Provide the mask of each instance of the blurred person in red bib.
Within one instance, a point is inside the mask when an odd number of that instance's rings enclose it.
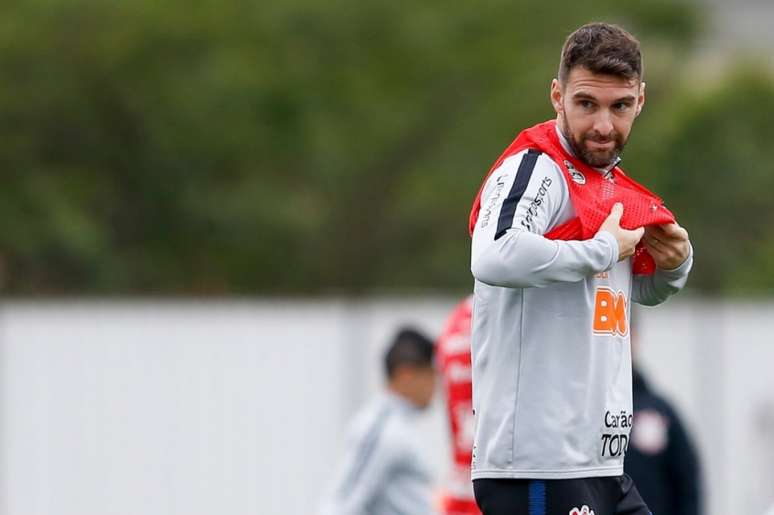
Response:
[[[472,304],[472,295],[461,301],[454,307],[436,344],[436,358],[446,400],[447,412],[451,437],[452,459],[452,468],[441,497],[441,508],[443,515],[480,515],[474,496],[470,468],[472,453],[474,423],[472,409],[472,377],[470,347]]]

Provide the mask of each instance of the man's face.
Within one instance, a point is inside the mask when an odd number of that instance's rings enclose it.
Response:
[[[406,366],[402,372],[404,372],[405,390],[411,402],[417,407],[421,409],[427,408],[430,404],[435,391],[436,381],[436,372],[431,366]]]
[[[559,126],[578,157],[593,167],[603,168],[613,164],[617,159],[628,139],[634,119],[638,116],[644,103],[644,94],[645,84],[636,80],[628,80],[618,76],[594,74],[581,66],[572,69],[564,84],[554,79],[551,88],[551,101],[557,113]]]

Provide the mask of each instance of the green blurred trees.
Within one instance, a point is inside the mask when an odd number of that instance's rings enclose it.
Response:
[[[772,102],[771,82],[739,78],[712,99],[675,97],[681,64],[702,23],[692,4],[666,1],[634,2],[621,10],[619,2],[603,1],[581,13],[572,2],[512,2],[501,0],[474,3],[295,0],[291,2],[150,2],[108,3],[95,0],[8,0],[0,8],[0,161],[4,179],[0,197],[0,239],[5,291],[16,294],[63,293],[256,294],[427,290],[464,291],[470,287],[466,217],[474,193],[490,164],[519,129],[552,116],[546,95],[564,37],[579,24],[598,18],[621,23],[640,36],[645,48],[649,100],[624,164],[632,175],[656,187],[695,235],[703,260],[719,259],[700,267],[692,286],[717,291],[771,287],[759,280],[753,267],[773,268],[774,245],[761,236],[765,222],[758,214],[771,174],[763,173],[766,126],[761,101]],[[747,229],[735,228],[696,193],[709,189],[730,193],[724,201]],[[749,184],[721,181],[706,185],[707,166],[733,177],[749,176]],[[724,140],[730,115],[751,141]],[[720,242],[706,223],[708,208],[729,234]],[[726,266],[741,244],[748,259]],[[734,89],[750,86],[744,95],[734,96]]]
[[[682,224],[689,229],[697,256],[691,281],[708,292],[746,293],[774,291],[774,200],[774,162],[768,154],[774,140],[774,83],[764,70],[750,68],[735,71],[721,84],[693,96],[682,95],[674,100],[675,110],[667,114],[663,126],[667,128],[666,143],[659,152],[660,176],[656,179],[663,191],[668,192],[670,205],[680,215]]]

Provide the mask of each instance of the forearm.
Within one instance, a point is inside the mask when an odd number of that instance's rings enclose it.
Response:
[[[476,279],[490,285],[515,288],[540,287],[559,282],[577,282],[591,275],[611,269],[616,264],[618,256],[618,245],[613,235],[603,230],[592,239],[583,241],[555,241],[520,229],[511,229],[506,235],[487,246],[471,264],[471,271]]]
[[[637,303],[648,306],[653,306],[664,302],[667,298],[681,290],[685,285],[693,263],[693,250],[691,246],[688,257],[681,265],[672,270],[664,270],[657,268],[655,272],[651,275],[645,276],[640,275],[634,276],[632,295],[632,300]]]

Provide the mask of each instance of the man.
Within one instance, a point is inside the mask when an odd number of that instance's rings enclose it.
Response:
[[[443,515],[481,515],[475,501],[470,476],[470,469],[474,421],[472,411],[470,334],[472,310],[472,297],[468,296],[454,308],[436,345],[437,362],[446,396],[447,412],[452,439],[451,451],[453,463],[450,476],[441,499],[441,507]]]
[[[622,467],[632,421],[631,362],[628,325],[631,301],[647,305],[659,304],[683,287],[692,264],[692,252],[687,233],[656,196],[632,180],[618,168],[619,157],[646,99],[639,44],[627,31],[611,24],[595,23],[581,27],[568,37],[563,47],[558,76],[551,84],[550,97],[557,118],[523,131],[492,168],[477,197],[471,215],[472,246],[471,267],[475,279],[472,347],[475,429],[472,468],[475,497],[483,514],[575,515],[646,514],[650,513]]]
[[[414,425],[415,416],[430,405],[435,386],[435,371],[433,366],[434,344],[425,336],[414,329],[402,329],[396,336],[384,359],[387,381],[386,391],[366,407],[356,416],[349,433],[347,450],[333,489],[323,505],[322,514],[327,515],[426,515],[432,513],[431,474],[421,458]]]

